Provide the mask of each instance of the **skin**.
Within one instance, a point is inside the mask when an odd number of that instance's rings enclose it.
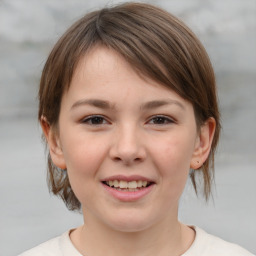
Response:
[[[178,203],[186,182],[190,168],[198,169],[208,157],[215,128],[215,121],[211,117],[199,130],[196,123],[192,104],[182,98],[176,93],[149,79],[137,74],[126,61],[117,53],[109,49],[99,46],[94,48],[82,58],[74,74],[69,90],[63,95],[59,119],[58,133],[42,118],[42,127],[47,139],[52,159],[55,165],[63,169],[67,168],[72,189],[81,203],[84,216],[84,225],[70,233],[71,239],[76,248],[84,255],[158,255],[162,256],[183,254],[191,245],[195,235],[193,230],[178,221]],[[154,182],[151,190],[146,196],[131,202],[126,202],[119,200],[108,193],[101,182],[113,175],[140,175]]]

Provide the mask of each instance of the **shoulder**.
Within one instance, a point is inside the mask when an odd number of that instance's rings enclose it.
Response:
[[[17,256],[63,256],[67,255],[78,256],[82,255],[75,249],[69,237],[69,230],[62,235],[52,239],[37,246]]]
[[[191,247],[191,250],[188,251],[188,254],[185,253],[184,256],[190,256],[194,255],[201,256],[217,256],[215,255],[222,256],[255,256],[249,252],[238,245],[222,240],[222,239],[207,233],[203,230],[197,227],[194,227],[194,228],[196,232],[196,238],[194,242]]]
[[[44,256],[49,255],[61,255],[60,247],[59,245],[60,237],[56,237],[33,248],[19,255],[20,256],[30,256],[35,255],[39,256],[44,255]]]

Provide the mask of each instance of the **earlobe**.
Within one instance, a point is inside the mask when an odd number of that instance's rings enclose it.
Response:
[[[64,158],[62,149],[60,141],[56,131],[55,130],[49,123],[45,117],[43,116],[42,115],[40,122],[44,135],[47,141],[48,146],[52,161],[56,166],[62,169],[66,169],[65,159]]]
[[[190,168],[194,169],[198,169],[201,167],[208,157],[210,152],[212,143],[214,136],[215,131],[216,123],[215,119],[211,117],[202,125],[200,129],[200,133],[198,136],[196,144],[192,159],[191,158]]]

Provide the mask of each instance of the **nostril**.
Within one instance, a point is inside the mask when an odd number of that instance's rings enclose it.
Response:
[[[121,158],[119,157],[115,157],[112,159],[116,162],[121,161]]]
[[[123,158],[123,159],[119,157],[114,157],[113,160],[115,162],[122,162],[126,165],[129,165],[133,163],[140,163],[142,160],[142,158],[137,158],[131,159],[133,158],[127,159],[129,158]]]
[[[146,154],[144,149],[141,147],[130,147],[132,146],[128,147],[129,145],[123,144],[125,145],[114,145],[110,150],[109,155],[113,162],[122,162],[127,165],[127,164],[138,163],[142,162],[145,158]]]

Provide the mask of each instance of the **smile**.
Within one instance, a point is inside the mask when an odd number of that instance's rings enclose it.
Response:
[[[102,180],[101,181],[103,187],[107,193],[107,194],[116,199],[119,201],[126,202],[134,202],[142,199],[152,192],[155,188],[156,182],[149,178],[138,175],[127,176],[123,175],[113,175],[115,176],[108,177]]]
[[[108,181],[103,181],[104,184],[108,186],[116,189],[120,191],[136,191],[143,188],[150,186],[153,183],[143,180],[133,181],[115,180],[110,180]]]

